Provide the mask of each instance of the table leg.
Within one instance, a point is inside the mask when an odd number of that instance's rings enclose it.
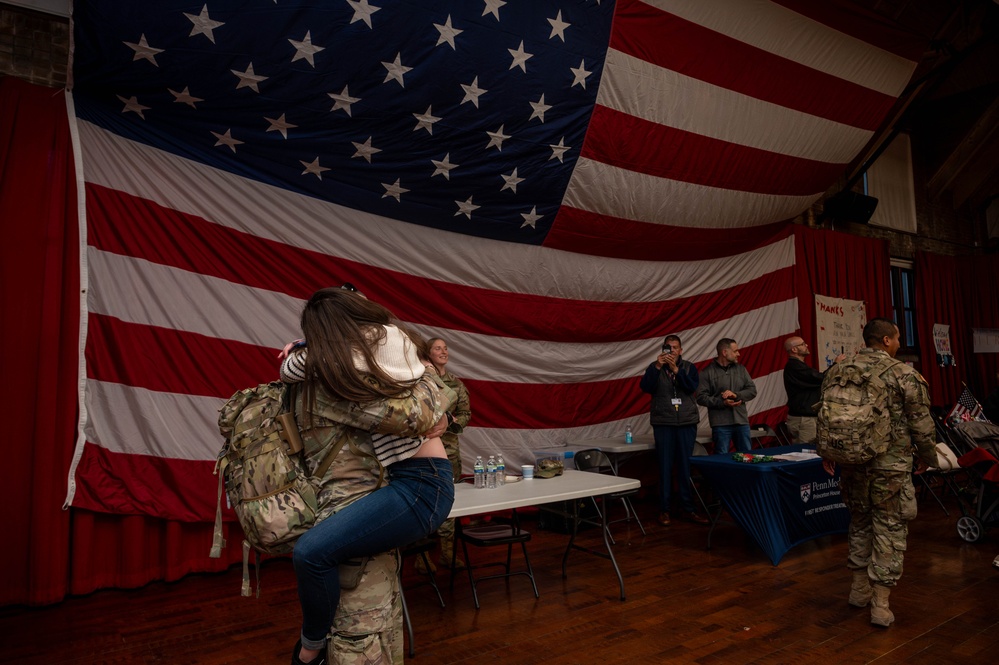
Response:
[[[610,538],[607,517],[608,508],[606,504],[606,497],[603,497],[604,504],[601,511],[601,530],[606,552],[601,552],[580,546],[575,544],[579,519],[578,514],[578,501],[571,501],[572,508],[571,513],[572,531],[562,561],[562,577],[567,578],[567,565],[569,554],[573,548],[588,552],[597,556],[601,556],[610,560],[613,567],[619,583],[621,602],[626,599],[623,577],[614,556]]]

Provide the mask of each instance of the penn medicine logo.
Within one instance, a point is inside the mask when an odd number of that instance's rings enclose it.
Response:
[[[807,503],[810,499],[812,494],[812,483],[808,483],[800,485],[800,493],[801,499],[803,503]]]

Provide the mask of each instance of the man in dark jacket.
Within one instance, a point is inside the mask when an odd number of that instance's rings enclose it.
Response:
[[[784,385],[788,400],[788,413],[787,422],[788,428],[795,442],[806,444],[814,443],[816,439],[816,412],[813,407],[819,400],[822,381],[824,377],[824,372],[820,372],[806,364],[805,359],[811,353],[808,344],[799,336],[791,336],[785,342],[784,347],[788,357],[783,376]],[[840,354],[833,362],[838,362],[846,356]]]
[[[676,462],[681,506],[687,519],[704,525],[709,521],[697,513],[691,492],[689,459],[693,452],[699,415],[694,396],[698,386],[698,369],[691,363],[682,359],[681,339],[675,335],[670,335],[665,338],[662,349],[655,362],[649,365],[640,383],[641,390],[652,395],[650,417],[653,429],[660,472],[660,509],[659,522],[665,526],[670,524],[670,506],[673,463]]]

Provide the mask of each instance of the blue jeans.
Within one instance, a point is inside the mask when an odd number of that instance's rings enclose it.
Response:
[[[729,452],[729,442],[733,441],[735,450],[739,452],[751,452],[751,446],[750,429],[748,424],[744,425],[736,425],[716,426],[712,427],[712,436],[715,447],[714,454],[724,454]]]
[[[293,561],[303,616],[302,645],[310,649],[323,649],[339,603],[340,591],[338,564],[348,559],[381,553],[410,543],[433,533],[448,515],[455,499],[451,463],[445,458],[418,457],[397,462],[388,467],[390,481],[388,485],[365,496],[315,525],[298,539],[294,546]]]
[[[687,512],[695,512],[695,505],[692,498],[690,482],[690,469],[689,460],[692,455],[696,436],[696,425],[682,426],[659,426],[653,425],[653,429],[660,474],[659,496],[660,512],[669,512],[670,508],[673,465],[674,460],[676,465],[678,489],[683,510]]]

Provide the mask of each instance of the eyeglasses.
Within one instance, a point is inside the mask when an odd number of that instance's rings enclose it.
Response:
[[[340,288],[347,291],[353,292],[357,292],[359,290],[351,283],[348,282],[343,284]]]

